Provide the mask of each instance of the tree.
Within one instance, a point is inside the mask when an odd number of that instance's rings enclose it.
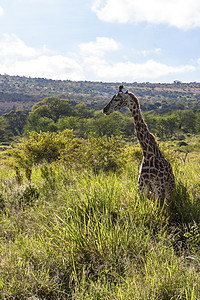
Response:
[[[45,131],[56,132],[58,128],[57,123],[60,117],[73,115],[73,110],[69,100],[64,99],[60,99],[57,97],[48,97],[43,100],[39,102],[34,106],[33,107],[29,115],[27,120],[27,124],[25,130],[28,131],[37,131],[35,132]]]
[[[200,112],[199,110],[196,114],[196,115],[195,129],[197,133],[200,133]]]
[[[31,114],[28,119],[27,122],[27,124],[25,128],[25,131],[28,132],[34,131],[38,133],[41,131],[45,132],[49,131],[50,132],[56,132],[58,128],[57,129],[57,125],[52,119],[45,117],[41,117],[34,114]]]
[[[34,106],[33,107],[31,113],[40,117],[46,117],[53,120],[56,123],[61,116],[68,116],[73,115],[73,110],[69,100],[64,99],[60,99],[57,97],[48,97],[38,103]]]
[[[73,151],[76,146],[76,140],[72,130],[66,130],[61,133],[42,132],[38,133],[33,131],[30,133],[29,138],[21,142],[17,147],[12,150],[12,155],[14,159],[14,164],[26,168],[33,165],[37,163],[46,162],[50,163],[59,159],[60,159],[61,153],[66,149],[71,149],[72,153],[70,154],[73,155]]]
[[[23,133],[24,127],[25,127],[28,115],[28,111],[19,110],[13,111],[15,110],[11,110],[10,112],[3,115],[3,116],[7,121],[8,125],[8,129],[16,136],[16,135],[20,135]]]
[[[84,104],[77,104],[74,110],[75,115],[81,118],[90,118],[94,116],[94,110],[92,109],[88,109],[86,105]]]
[[[172,137],[175,132],[178,128],[177,116],[174,114],[170,115],[168,115],[160,116],[158,118],[158,127],[160,127],[161,133],[161,137],[165,136],[168,137],[168,136]],[[156,133],[160,136],[160,132]]]
[[[171,137],[172,137],[178,128],[178,123],[177,116],[174,114],[170,115],[166,117],[167,128]]]
[[[195,127],[196,117],[193,111],[188,109],[189,110],[186,110],[182,111],[181,116],[181,129],[186,133],[195,133]]]
[[[66,129],[73,129],[74,131],[78,128],[78,124],[79,118],[75,116],[66,116],[68,117],[63,117],[59,118],[58,122],[56,123],[59,131],[62,131]]]
[[[8,126],[9,126],[7,120],[2,117],[0,117],[0,142],[4,142],[8,140],[9,133]]]
[[[126,129],[126,123],[124,114],[123,114],[119,112],[116,112],[108,116],[101,114],[98,115],[97,118],[91,120],[90,125],[90,131],[95,133],[97,135],[95,136],[100,136],[100,137],[105,135],[110,136],[115,135],[122,135],[125,133]]]
[[[159,130],[159,128],[159,121],[158,116],[148,112],[149,113],[143,113],[143,114],[145,121],[147,124],[150,131],[155,134],[158,134],[159,131],[161,132],[159,133],[163,132]]]

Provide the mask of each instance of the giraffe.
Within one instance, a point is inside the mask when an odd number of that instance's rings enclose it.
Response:
[[[150,132],[144,120],[141,112],[138,98],[132,93],[128,91],[124,93],[122,90],[124,86],[120,85],[118,93],[112,97],[111,101],[104,107],[103,112],[104,114],[108,115],[111,113],[124,107],[128,107],[133,117],[135,130],[137,138],[141,147],[143,156],[142,161],[140,168],[138,180],[138,193],[140,194],[145,192],[149,195],[153,194],[156,198],[162,201],[166,198],[166,199],[170,199],[173,192],[175,188],[175,179],[173,173],[172,168],[170,164],[163,156],[154,137]]]

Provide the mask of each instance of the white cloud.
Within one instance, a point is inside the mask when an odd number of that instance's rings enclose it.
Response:
[[[56,79],[86,80],[85,79],[82,68],[78,60],[68,57],[60,55],[49,55],[50,50],[47,50],[45,46],[41,49],[35,49],[27,45],[20,39],[15,35],[4,35],[3,39],[0,42],[0,70],[1,74],[5,73],[11,75],[21,75],[35,77],[42,77]]]
[[[92,70],[97,78],[102,79],[106,81],[131,81],[129,82],[136,81],[149,81],[154,80],[170,75],[174,74],[179,74],[187,72],[194,71],[195,67],[190,65],[180,66],[169,66],[165,64],[160,63],[153,60],[149,60],[145,62],[140,64],[127,61],[128,62],[117,62],[112,64],[108,64],[104,59],[98,59],[94,57],[91,57],[86,60],[88,68]]]
[[[175,66],[170,66],[159,62],[152,59],[148,60],[143,63],[135,63],[130,61],[118,62],[108,62],[106,59],[106,54],[108,51],[112,52],[120,49],[120,44],[114,40],[105,37],[101,38],[96,38],[96,42],[91,42],[79,45],[81,51],[82,59],[82,64],[85,71],[86,72],[90,71],[93,76],[99,80],[108,81],[141,81],[148,81],[155,80],[170,75],[180,74],[186,72],[194,71],[195,67],[191,65]],[[159,48],[154,48],[156,49],[144,50],[138,52],[145,57],[154,54],[158,55],[162,50]]]
[[[84,43],[80,44],[79,47],[83,55],[91,55],[102,56],[108,51],[115,51],[119,49],[119,45],[114,39],[105,37],[97,37],[95,42],[91,41],[93,42]]]
[[[37,77],[66,80],[87,80],[116,81],[152,81],[150,80],[158,81],[166,76],[184,73],[194,71],[195,67],[191,65],[175,66],[170,66],[154,60],[148,60],[141,63],[135,63],[131,61],[108,61],[106,54],[110,52],[120,50],[120,44],[116,41],[110,38],[103,37],[99,37],[94,41],[88,43],[80,44],[76,52],[72,55],[68,53],[66,56],[54,54],[44,47],[41,49],[36,49],[27,45],[15,35],[4,35],[3,39],[0,42],[0,70],[1,74],[4,74]],[[151,53],[159,53],[160,49],[158,48],[143,52],[144,57]]]
[[[49,56],[43,55],[34,59],[26,60],[17,60],[14,62],[8,62],[0,65],[1,72],[11,75],[15,75],[47,78],[55,79],[59,80],[85,80],[83,73],[82,68],[78,62],[73,59],[59,55],[53,56]]]
[[[7,57],[22,57],[26,58],[29,57],[34,57],[39,54],[46,51],[45,47],[41,50],[36,50],[33,48],[29,46],[25,45],[25,43],[15,35],[13,33],[12,35],[4,34],[2,40],[0,40],[0,56]]]
[[[200,26],[200,0],[138,0],[108,0],[104,1],[100,0],[95,0],[91,8],[97,15],[100,20],[108,22],[130,23],[147,22],[155,24],[159,24],[161,23],[166,24],[180,28],[186,29],[198,27]]]

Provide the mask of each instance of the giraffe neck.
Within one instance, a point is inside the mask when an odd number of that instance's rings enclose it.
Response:
[[[134,124],[136,135],[140,144],[143,154],[144,158],[149,159],[153,156],[157,156],[161,155],[161,154],[154,136],[150,133],[146,123],[145,122],[142,115],[139,104],[138,100],[137,99],[136,105],[130,105],[129,108],[132,114],[134,120]]]

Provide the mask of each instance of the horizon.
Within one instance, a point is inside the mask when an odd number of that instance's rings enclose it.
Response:
[[[60,81],[65,82],[63,81],[72,82],[82,82],[93,83],[112,84],[126,84],[130,85],[135,84],[151,84],[149,85],[158,84],[167,84],[171,85],[176,84],[191,84],[195,83],[200,84],[200,81],[198,81],[184,82],[179,80],[175,80],[172,82],[147,82],[143,81],[139,82],[139,81],[132,82],[128,82],[108,81],[89,80],[79,80],[61,79],[54,79],[42,77],[36,77],[21,75],[17,75],[1,74],[0,72],[0,76],[18,77],[22,78],[31,79],[37,79],[55,81]]]

